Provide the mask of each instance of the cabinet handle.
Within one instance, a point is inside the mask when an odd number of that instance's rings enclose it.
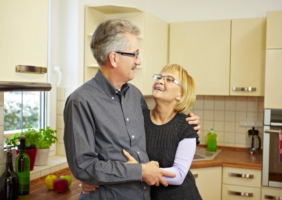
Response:
[[[229,176],[232,177],[245,178],[249,179],[253,179],[254,177],[254,175],[248,174],[243,174],[229,173]]]
[[[193,174],[193,175],[195,179],[198,178],[198,174]]]
[[[45,67],[34,66],[22,65],[16,65],[15,70],[17,72],[22,73],[26,73],[41,74],[47,73],[47,68]]]
[[[266,130],[263,132],[267,133],[272,134],[279,134],[280,132],[280,130]]]
[[[276,196],[265,195],[265,199],[279,200],[282,200],[282,197]]]
[[[253,197],[253,193],[239,192],[232,191],[228,191],[228,194],[237,196],[252,197]]]
[[[256,91],[256,88],[254,87],[233,87],[233,91],[244,91],[251,92]]]

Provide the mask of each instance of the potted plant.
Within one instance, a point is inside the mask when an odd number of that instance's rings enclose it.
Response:
[[[37,153],[35,161],[35,165],[45,165],[47,164],[50,148],[51,145],[58,141],[57,137],[54,135],[57,131],[52,129],[48,126],[47,125],[46,129],[39,129],[39,138],[37,141]]]
[[[40,136],[37,131],[30,126],[29,125],[28,129],[21,133],[20,134],[18,133],[12,135],[11,138],[7,137],[5,141],[5,142],[7,145],[11,145],[13,147],[17,147],[19,144],[20,140],[20,136],[25,136],[26,138],[26,153],[29,155],[30,159],[30,171],[32,171],[34,167],[35,159],[37,150],[36,145],[38,142]],[[16,150],[18,155],[19,151],[19,150]]]

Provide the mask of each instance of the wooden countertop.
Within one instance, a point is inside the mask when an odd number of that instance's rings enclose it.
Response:
[[[222,150],[213,160],[201,161],[194,161],[191,166],[191,169],[199,168],[212,167],[222,166],[229,167],[244,168],[261,170],[262,168],[262,151],[258,154],[253,154],[253,155],[248,152],[247,149],[243,148],[222,147],[221,147],[217,148]]]
[[[191,166],[191,169],[222,166],[230,167],[243,168],[254,169],[261,170],[262,166],[262,153],[253,155],[249,154],[246,149],[241,148],[219,147],[217,148],[222,150],[215,159],[208,161],[194,161]],[[30,194],[25,196],[21,196],[17,199],[24,200],[36,200],[40,199],[49,200],[64,200],[66,199],[71,200],[75,200],[79,199],[80,192],[82,191],[79,185],[79,181],[74,178],[69,168],[67,168],[51,174],[58,176],[63,175],[69,175],[72,179],[72,183],[70,187],[67,191],[63,193],[59,193],[53,190],[48,190],[45,184],[45,176],[31,181],[30,188]]]

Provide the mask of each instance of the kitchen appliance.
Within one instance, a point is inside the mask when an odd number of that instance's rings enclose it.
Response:
[[[281,143],[282,137],[281,139],[282,132],[281,134],[282,126],[282,110],[274,109],[264,109],[264,123],[263,146],[263,154],[262,177],[262,186],[275,187],[282,188],[282,162],[281,158],[282,150]]]
[[[259,136],[259,132],[257,129],[256,131],[254,127],[248,131],[248,135],[252,137],[252,141],[251,146],[252,147],[248,148],[251,154],[255,153],[259,153],[258,152],[261,148],[261,138]],[[255,144],[259,143],[258,144],[258,145]],[[256,147],[257,146],[259,147]]]

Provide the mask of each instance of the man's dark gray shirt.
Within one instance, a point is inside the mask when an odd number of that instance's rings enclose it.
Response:
[[[141,164],[124,164],[128,161],[121,151],[124,149],[130,153],[139,163],[147,163],[149,160],[146,151],[146,143],[142,108],[147,107],[141,92],[135,86],[126,83],[122,87],[120,92],[106,79],[99,69],[94,78],[84,84],[72,93],[68,98],[65,105],[64,114],[65,129],[64,138],[67,160],[70,168],[75,178],[90,184],[100,185],[99,189],[86,195],[80,195],[80,199],[95,199],[99,200],[110,199],[123,200],[132,199],[137,200],[150,199],[150,188],[146,183],[141,181],[142,177],[142,169]]]

